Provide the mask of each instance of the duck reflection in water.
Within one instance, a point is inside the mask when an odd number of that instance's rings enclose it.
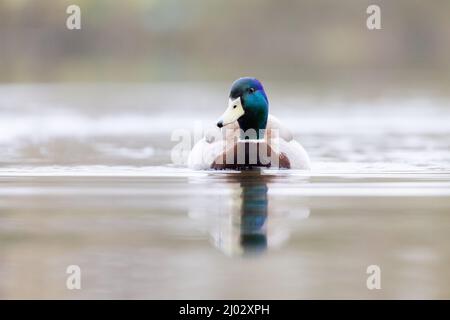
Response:
[[[309,217],[309,209],[303,205],[298,205],[294,212],[284,210],[282,200],[275,204],[269,202],[269,184],[277,179],[277,176],[263,174],[258,168],[237,173],[230,173],[214,177],[214,185],[218,187],[217,180],[221,182],[219,188],[229,190],[230,194],[209,198],[206,203],[202,199],[203,207],[191,208],[189,214],[191,218],[203,220],[207,224],[206,228],[214,245],[228,255],[246,255],[251,256],[263,254],[269,248],[281,246],[288,238],[294,220],[303,219]]]
[[[240,245],[244,253],[259,253],[265,251],[268,245],[267,236],[268,202],[268,189],[266,181],[262,178],[257,179],[246,176],[245,175],[240,183],[241,191],[241,205],[239,217],[241,221],[235,225],[239,228],[240,238]]]

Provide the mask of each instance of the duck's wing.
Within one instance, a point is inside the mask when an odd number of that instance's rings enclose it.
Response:
[[[219,155],[223,153],[225,147],[224,140],[212,141],[208,140],[208,138],[204,137],[199,141],[195,144],[189,155],[187,164],[189,168],[197,170],[203,170],[210,169],[213,162]]]
[[[226,147],[232,146],[239,137],[239,125],[237,121],[224,126],[220,132],[217,128],[208,130],[203,138],[195,144],[189,155],[187,164],[189,168],[199,170],[210,169],[215,159],[225,152]]]
[[[294,169],[309,170],[310,168],[310,160],[308,155],[304,148],[298,142],[293,139],[289,142],[283,139],[279,139],[279,152],[285,156],[289,161],[290,165],[290,169]]]
[[[303,169],[305,170],[310,169],[310,161],[309,157],[307,153],[300,143],[293,139],[293,135],[291,132],[279,119],[272,115],[269,115],[268,119],[267,130],[267,138],[270,142],[272,135],[273,131],[270,130],[277,130],[276,135],[279,139],[278,140],[278,148],[276,148],[279,152],[284,154],[288,158],[290,165],[290,169]]]
[[[268,117],[268,120],[266,128],[268,137],[270,140],[271,134],[271,130],[277,130],[278,132],[277,131],[278,136],[288,142],[292,140],[293,140],[293,136],[291,132],[279,119],[274,116],[270,114]]]

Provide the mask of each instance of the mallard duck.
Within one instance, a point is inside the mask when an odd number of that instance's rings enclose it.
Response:
[[[229,169],[240,170],[255,167],[265,167],[309,170],[310,164],[308,155],[302,146],[294,139],[290,131],[275,117],[269,114],[269,102],[261,82],[254,78],[245,77],[237,80],[233,83],[230,91],[228,107],[217,123],[217,127],[222,130],[221,139],[217,139],[215,135],[208,134],[195,145],[188,156],[188,167],[195,169]]]

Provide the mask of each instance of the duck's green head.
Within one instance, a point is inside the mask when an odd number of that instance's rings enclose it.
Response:
[[[259,133],[266,128],[269,110],[269,102],[261,82],[254,78],[246,77],[235,81],[232,85],[229,96],[229,106],[216,125],[220,128],[229,124],[237,120],[241,129],[245,132],[249,129],[255,129],[259,137]]]

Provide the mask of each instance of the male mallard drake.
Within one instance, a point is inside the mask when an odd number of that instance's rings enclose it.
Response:
[[[267,96],[262,85],[257,79],[246,77],[236,80],[232,85],[229,96],[229,105],[217,124],[222,131],[222,139],[216,139],[208,134],[198,142],[191,151],[188,160],[188,167],[196,169],[243,169],[253,167],[268,167],[298,169],[310,169],[309,158],[304,149],[293,137],[290,131],[276,118],[269,114],[269,104]]]

